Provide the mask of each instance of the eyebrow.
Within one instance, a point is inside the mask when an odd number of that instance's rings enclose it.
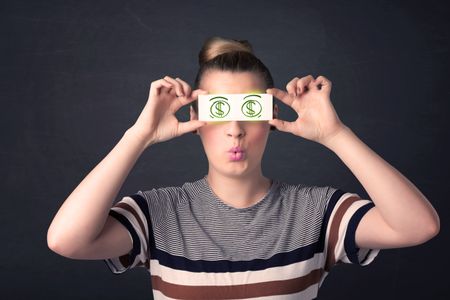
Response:
[[[257,94],[251,94],[246,96],[242,99],[245,99],[249,97],[255,96],[261,98],[261,96]]]
[[[215,96],[217,97],[213,97],[208,100],[210,101],[216,99],[222,99],[227,101],[229,100],[225,97],[221,96]]]

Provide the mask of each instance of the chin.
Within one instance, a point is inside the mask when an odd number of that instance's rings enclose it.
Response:
[[[229,161],[223,164],[222,164],[217,168],[213,168],[214,170],[218,172],[224,176],[231,177],[242,177],[250,173],[251,170],[249,165],[247,161],[239,162],[231,162]]]

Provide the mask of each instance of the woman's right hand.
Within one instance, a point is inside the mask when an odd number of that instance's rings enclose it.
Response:
[[[152,144],[169,140],[182,135],[188,132],[193,132],[207,123],[197,120],[193,120],[185,122],[179,122],[175,114],[181,107],[190,103],[197,99],[199,94],[207,94],[207,92],[200,89],[192,91],[190,86],[184,81],[178,78],[174,79],[166,75],[164,78],[152,82],[150,87],[149,98],[143,110],[135,123],[130,129],[135,134],[143,141],[146,147]]]

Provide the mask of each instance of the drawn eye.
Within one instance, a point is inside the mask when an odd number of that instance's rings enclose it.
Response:
[[[227,116],[231,110],[230,105],[227,98],[222,96],[218,96],[210,99],[210,117],[212,118],[216,118],[221,119]]]
[[[241,112],[247,117],[256,119],[261,117],[262,107],[260,100],[261,102],[261,95],[252,94],[245,97],[244,96],[244,101],[245,101],[241,107]]]

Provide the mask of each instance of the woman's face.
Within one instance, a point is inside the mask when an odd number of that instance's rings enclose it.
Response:
[[[209,172],[217,172],[227,176],[235,176],[239,177],[252,174],[261,170],[261,161],[265,148],[269,132],[270,126],[267,121],[228,121],[224,122],[209,122],[198,130],[209,164]],[[227,71],[213,70],[204,73],[200,83],[199,88],[206,91],[211,94],[265,93],[265,84],[259,75],[249,72],[233,72]],[[197,119],[195,112],[191,109],[191,119]],[[232,149],[235,147],[239,147],[239,149]]]

